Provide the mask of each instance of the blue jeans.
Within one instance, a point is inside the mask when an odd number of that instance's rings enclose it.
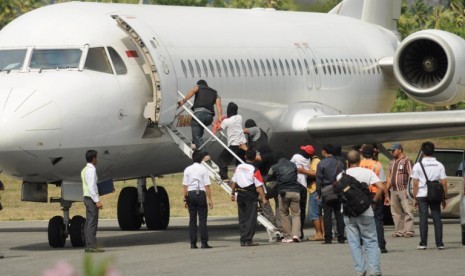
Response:
[[[374,217],[368,216],[364,216],[352,217],[344,216],[344,221],[346,226],[347,238],[352,254],[354,262],[354,266],[356,273],[362,274],[368,270],[370,271],[371,275],[381,275],[380,262],[380,251],[378,245],[376,227]],[[361,240],[363,241],[364,250],[362,249]]]
[[[204,129],[193,117],[191,125],[192,135],[192,141],[195,145],[197,149],[200,149],[204,142],[203,141]],[[194,114],[204,125],[208,127],[213,121],[213,114],[209,112],[203,111],[199,111],[201,112],[195,112]],[[203,149],[203,148],[201,150],[205,151]]]
[[[430,208],[434,226],[435,230],[435,241],[437,247],[444,245],[442,240],[443,236],[442,232],[443,228],[441,217],[441,202],[434,203],[430,203],[425,197],[418,197],[417,199],[419,210],[419,215],[420,241],[420,246],[427,246],[428,230],[428,207]]]
[[[317,196],[318,196],[317,192],[315,192],[308,195],[308,214],[307,219],[311,221],[318,220],[322,213],[321,210],[322,206],[321,199],[319,200],[317,200]]]

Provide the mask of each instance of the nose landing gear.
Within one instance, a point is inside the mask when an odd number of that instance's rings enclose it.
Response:
[[[60,198],[52,198],[50,202],[55,202],[59,203],[62,207],[63,212],[63,216],[55,216],[49,220],[48,229],[48,237],[49,245],[54,248],[63,248],[69,235],[72,247],[83,247],[85,244],[84,232],[85,218],[81,216],[74,216],[70,221],[69,216],[69,210],[73,202],[64,200]]]

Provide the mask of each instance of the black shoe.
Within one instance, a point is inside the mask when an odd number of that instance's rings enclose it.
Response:
[[[250,241],[246,241],[248,242],[245,242],[243,246],[257,246],[260,244],[258,243]]]
[[[214,248],[212,247],[207,243],[205,243],[201,245],[201,248],[203,249],[207,249]]]
[[[92,247],[89,247],[85,248],[85,253],[100,253],[105,252],[105,250],[97,248]]]
[[[330,240],[326,240],[321,242],[323,243],[321,244],[332,244],[332,241]]]
[[[197,249],[198,248],[196,244],[191,244],[191,247],[189,248],[193,249]]]
[[[4,255],[0,254],[0,259],[3,259],[4,257]]]
[[[388,253],[388,250],[384,247],[382,248],[380,248],[381,253]]]
[[[339,239],[338,242],[340,244],[344,244],[345,242],[345,240],[343,239]]]

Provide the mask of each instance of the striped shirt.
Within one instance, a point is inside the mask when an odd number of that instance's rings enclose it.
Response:
[[[412,169],[412,161],[405,156],[403,156],[399,159],[394,159],[390,161],[389,166],[389,177],[391,182],[391,186],[394,191],[401,191],[406,189]]]

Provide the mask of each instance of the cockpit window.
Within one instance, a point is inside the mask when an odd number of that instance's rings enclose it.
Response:
[[[80,60],[82,53],[81,49],[34,49],[32,54],[30,63],[29,67],[32,69],[59,69],[74,68],[78,68]]]
[[[127,69],[124,63],[124,62],[120,56],[113,47],[108,47],[108,51],[111,59],[113,63],[116,74],[121,75],[121,74],[125,74],[127,73]]]
[[[113,74],[112,69],[106,53],[104,47],[98,47],[94,48],[89,48],[84,68],[90,70],[106,73],[108,73]]]
[[[5,71],[12,70],[17,70],[21,68],[26,54],[27,49],[22,49],[20,50],[0,50],[0,70],[2,71],[7,70]]]

